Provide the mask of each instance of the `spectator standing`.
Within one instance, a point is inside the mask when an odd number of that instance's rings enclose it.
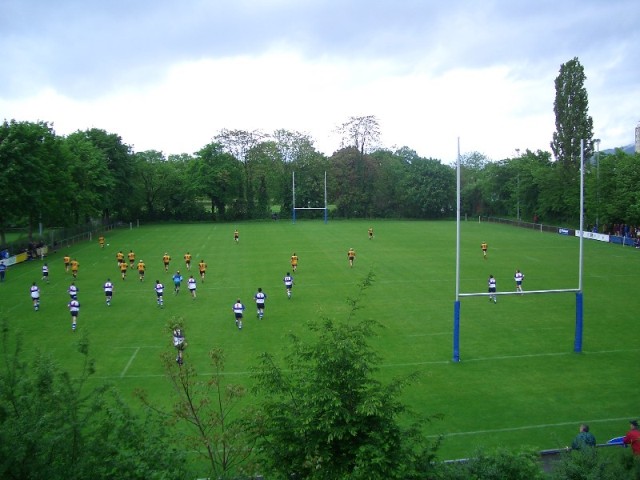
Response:
[[[572,442],[571,447],[574,450],[580,450],[586,447],[596,447],[596,441],[595,437],[589,430],[589,426],[586,424],[581,424],[579,428],[579,432],[576,436]]]
[[[638,420],[630,420],[630,429],[624,437],[622,442],[626,445],[630,445],[634,455],[640,456],[640,431],[638,428]]]

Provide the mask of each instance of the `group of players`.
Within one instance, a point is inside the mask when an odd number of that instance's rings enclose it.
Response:
[[[79,263],[75,258],[73,259],[67,255],[63,258],[66,272],[72,271],[71,272],[74,279],[68,288],[68,292],[70,299],[67,305],[71,316],[72,325],[72,331],[75,332],[77,327],[77,321],[80,310],[80,303],[78,299],[78,288],[75,283],[75,279],[78,277]],[[40,289],[35,281],[34,281],[30,287],[30,295],[33,307],[36,312],[40,310]],[[49,283],[49,268],[48,263],[45,262],[42,267],[42,275],[41,280],[46,283]]]
[[[489,302],[493,301],[493,303],[497,303],[497,282],[494,276],[490,274],[487,282],[488,284]],[[524,274],[518,269],[516,269],[514,276],[515,287],[517,292],[521,294],[523,293],[522,283],[524,279]],[[481,248],[483,255],[484,260],[487,260],[488,256],[487,254],[488,248],[487,242],[481,242]]]
[[[76,331],[78,318],[80,310],[80,303],[78,299],[78,289],[74,282],[78,277],[80,263],[77,259],[71,258],[68,254],[63,257],[65,272],[71,272],[73,280],[68,290],[70,297],[68,306],[72,321],[72,331]],[[115,255],[120,276],[123,281],[127,278],[128,272],[132,270],[137,271],[139,282],[145,281],[146,264],[141,258],[136,262],[136,254],[132,249],[126,255],[120,249]],[[178,350],[177,363],[183,365],[183,352],[187,345],[184,334],[184,329],[180,326],[174,326],[173,331],[173,346]],[[292,273],[296,273],[299,261],[298,255],[294,252],[290,259],[291,271],[288,271],[282,279],[288,299],[291,299],[294,280]],[[258,319],[263,319],[267,294],[259,287],[253,298],[256,305],[256,315]],[[242,331],[245,306],[239,297],[232,306],[235,322],[238,329]],[[35,312],[40,310],[40,289],[35,281],[29,289]],[[112,302],[115,286],[108,277],[103,286],[106,304],[109,308]],[[164,285],[160,280],[156,280],[154,287],[158,307],[164,308]],[[178,295],[183,279],[178,269],[172,277],[174,294]],[[194,275],[190,275],[187,281],[187,286],[192,298],[196,299],[197,282]],[[205,281],[207,266],[203,259],[198,264],[198,269],[201,282]],[[165,251],[162,260],[165,273],[169,272],[172,257]],[[187,251],[183,257],[187,271],[191,270],[193,256]],[[347,253],[349,265],[353,269],[356,254],[354,249],[350,248]],[[49,266],[45,262],[42,268],[42,281],[49,282]],[[106,248],[105,236],[100,236],[98,240],[100,248]],[[233,235],[235,243],[239,244],[239,233],[236,228]],[[368,233],[369,239],[373,240],[373,228],[369,228]]]

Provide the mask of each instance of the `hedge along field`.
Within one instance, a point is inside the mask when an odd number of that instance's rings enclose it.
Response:
[[[405,391],[405,402],[418,413],[444,415],[431,424],[426,434],[446,436],[438,457],[442,459],[467,457],[478,447],[555,448],[569,444],[581,422],[588,422],[600,443],[625,432],[629,419],[640,416],[637,401],[640,325],[637,319],[638,250],[584,240],[584,321],[583,354],[574,353],[575,293],[501,296],[495,305],[485,297],[461,298],[460,363],[454,363],[452,341],[455,265],[455,222],[363,221],[299,221],[295,224],[282,220],[276,222],[146,226],[109,232],[104,250],[94,241],[62,248],[45,259],[51,269],[49,285],[40,281],[41,260],[12,267],[0,289],[0,313],[9,320],[13,332],[21,332],[27,356],[37,349],[49,351],[64,369],[77,374],[81,362],[73,343],[86,333],[97,369],[93,382],[112,382],[127,396],[140,386],[158,403],[168,403],[172,396],[160,362],[160,353],[172,350],[170,333],[164,328],[172,317],[184,317],[188,344],[185,359],[204,373],[210,371],[206,353],[213,347],[222,347],[226,354],[226,372],[231,382],[250,384],[248,371],[257,364],[256,355],[267,350],[281,359],[289,343],[284,334],[307,335],[306,321],[324,318],[345,319],[350,311],[347,299],[358,296],[358,286],[370,271],[376,279],[360,301],[357,318],[373,318],[384,326],[373,343],[384,359],[379,373],[382,380],[418,371],[421,379]],[[485,292],[488,274],[496,276],[498,291],[513,291],[515,268],[525,272],[524,290],[577,288],[579,239],[500,225],[463,222],[461,226],[461,293]],[[81,306],[78,330],[72,334],[67,291],[72,276],[64,271],[62,257],[66,252],[80,261],[78,283]],[[120,279],[115,256],[120,249],[125,255],[131,250],[148,265],[145,282],[138,281],[136,270],[130,270],[125,281]],[[292,299],[288,301],[282,280],[294,251],[300,258]],[[202,258],[208,265],[206,282],[198,281],[197,300],[192,300],[185,284],[191,272],[197,279],[197,264]],[[253,296],[260,286],[268,295],[264,320],[256,319]],[[244,329],[237,331],[231,309],[237,297],[246,305]],[[34,280],[41,286],[41,311],[33,312],[28,289]],[[102,285],[109,276],[116,286],[111,308],[106,306]],[[156,278],[165,284],[165,308],[157,308],[154,287]],[[174,296],[171,277],[179,269],[185,279],[179,294]],[[354,268],[349,268],[346,252],[352,246],[357,254]],[[169,273],[163,271],[162,256],[167,251],[172,257]],[[183,256],[187,251],[193,255],[192,272],[186,271]],[[488,259],[483,260],[480,243],[488,242]],[[236,226],[241,234],[239,244],[232,239]],[[368,226],[374,227],[375,239],[368,240]]]

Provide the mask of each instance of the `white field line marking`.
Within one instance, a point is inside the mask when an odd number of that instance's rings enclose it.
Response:
[[[570,425],[578,425],[585,422],[585,419],[549,424],[527,425],[524,426],[482,430],[463,432],[457,432],[445,434],[445,437],[468,435],[473,435],[504,432],[528,430],[531,429],[552,428]],[[617,422],[628,421],[629,418],[635,418],[634,414],[629,416],[616,418],[594,419],[589,419],[587,423],[598,423]],[[438,435],[429,435],[429,437],[435,438]]]
[[[557,352],[555,353],[548,353],[520,355],[472,358],[473,359],[464,360],[460,363],[469,362],[531,358],[557,356],[563,356],[578,355],[573,352]],[[452,360],[433,360],[435,361],[412,362],[389,364],[381,364],[380,368],[408,367],[426,365],[438,365],[451,364]],[[580,354],[585,355],[611,354],[640,352],[640,349],[618,349],[614,350],[590,351]],[[140,348],[161,348],[159,347],[115,347],[118,348],[136,348],[136,349],[123,373],[119,377],[109,376],[95,376],[91,378],[104,379],[124,378],[124,375],[135,357]],[[247,371],[239,371],[237,372],[224,372],[220,375],[227,376],[247,376],[253,372]],[[130,375],[125,378],[151,378],[164,377],[164,374],[147,374],[143,375]]]
[[[136,348],[133,353],[129,360],[129,361],[120,375],[121,378],[124,377],[127,371],[137,355],[140,350],[140,347],[136,347]]]
[[[452,332],[441,332],[437,333],[432,333],[418,334],[406,335],[406,337],[412,337],[410,338],[417,337],[433,336],[452,335]]]

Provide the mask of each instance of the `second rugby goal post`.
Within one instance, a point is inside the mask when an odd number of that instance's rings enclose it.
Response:
[[[324,223],[326,224],[328,220],[327,188],[327,175],[325,170],[324,175],[324,207],[296,207],[295,182],[295,172],[292,172],[292,220],[295,225],[296,219],[296,212],[299,210],[324,210]]]

